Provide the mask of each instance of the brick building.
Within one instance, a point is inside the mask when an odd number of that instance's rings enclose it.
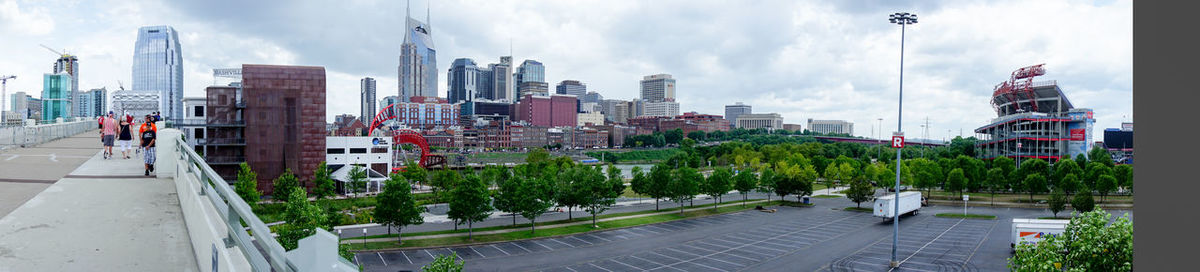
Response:
[[[520,121],[524,121],[534,126],[553,127],[573,127],[577,125],[577,97],[568,95],[561,95],[539,96],[527,95],[516,104],[514,112],[513,120]]]

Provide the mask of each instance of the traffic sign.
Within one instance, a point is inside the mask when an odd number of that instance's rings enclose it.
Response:
[[[904,144],[904,136],[893,136],[892,139],[892,147],[895,148],[903,148]]]

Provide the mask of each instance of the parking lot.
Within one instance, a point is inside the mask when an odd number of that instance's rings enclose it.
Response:
[[[358,253],[353,261],[362,264],[367,271],[397,271],[418,270],[437,256],[453,252],[466,262],[467,271],[804,271],[887,271],[892,247],[892,225],[867,213],[833,210],[855,205],[844,198],[817,200],[817,207],[777,207],[777,213],[750,211],[628,228],[551,238],[458,247]],[[1006,271],[1006,260],[1011,254],[1008,238],[1011,217],[1032,218],[1050,215],[1045,210],[1027,209],[971,207],[968,212],[997,215],[995,220],[937,218],[934,214],[944,212],[962,212],[962,207],[934,206],[923,208],[918,216],[902,217],[900,245],[896,256],[903,262],[898,271]]]

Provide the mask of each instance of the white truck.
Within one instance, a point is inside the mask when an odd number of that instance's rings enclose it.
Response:
[[[1011,227],[1012,233],[1010,246],[1014,248],[1018,244],[1035,244],[1043,240],[1048,236],[1059,235],[1065,232],[1066,227],[1071,220],[1053,219],[1029,219],[1013,218]]]
[[[895,210],[895,205],[894,200],[896,196],[893,192],[882,196],[876,197],[874,203],[874,216],[881,217],[885,220],[894,218],[898,214],[909,214],[916,215],[921,206],[921,199],[922,197],[920,192],[900,192],[899,197],[899,211]]]

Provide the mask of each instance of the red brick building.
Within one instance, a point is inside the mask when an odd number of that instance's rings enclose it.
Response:
[[[258,174],[258,189],[265,194],[273,194],[272,181],[290,168],[304,187],[311,188],[314,172],[321,161],[325,160],[325,140],[326,80],[324,67],[307,66],[255,65],[242,65],[242,97],[244,105],[245,139],[244,151],[245,161]]]
[[[531,126],[554,127],[572,127],[576,126],[577,116],[577,97],[569,95],[559,95],[541,96],[527,95],[517,103],[514,112],[513,120],[528,122]]]

